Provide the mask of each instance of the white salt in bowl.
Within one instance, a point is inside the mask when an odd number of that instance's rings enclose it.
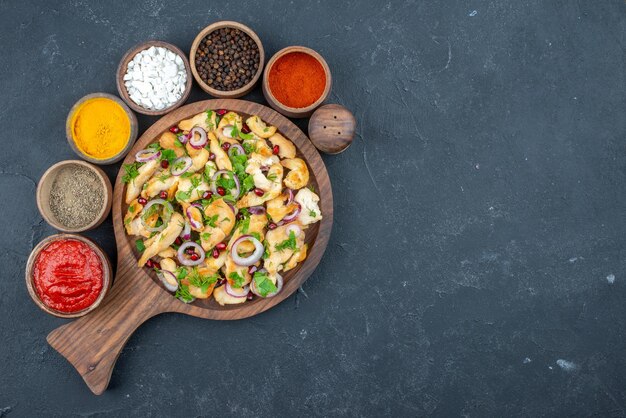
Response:
[[[117,70],[116,83],[119,94],[126,104],[135,111],[142,114],[154,116],[163,115],[179,107],[185,103],[188,98],[191,91],[192,83],[192,74],[190,65],[188,60],[184,53],[176,46],[163,41],[151,40],[146,42],[139,44],[130,49],[123,57],[120,62]],[[136,55],[142,51],[146,50],[153,46],[167,49],[180,57],[184,64],[186,76],[186,80],[183,93],[179,100],[169,106],[159,110],[146,108],[136,103],[131,97],[126,87],[124,77],[127,71],[129,62],[131,62]]]

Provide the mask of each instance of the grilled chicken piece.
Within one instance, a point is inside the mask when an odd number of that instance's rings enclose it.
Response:
[[[151,198],[158,195],[162,191],[168,191],[176,186],[177,186],[180,177],[171,175],[169,170],[163,170],[155,173],[151,179],[149,179],[141,193],[141,196],[147,199]]]
[[[267,212],[274,222],[279,222],[286,216],[294,211],[297,207],[296,203],[293,202],[286,206],[285,203],[288,199],[287,193],[283,193],[275,198],[267,202]]]
[[[169,247],[158,253],[158,256],[164,258],[172,258],[177,256],[177,252],[174,248],[170,247]]]
[[[296,157],[296,149],[294,144],[289,140],[284,137],[279,133],[275,133],[275,134],[269,137],[269,140],[273,146],[278,144],[279,148],[279,152],[278,155],[282,158],[292,159]]]
[[[166,130],[159,139],[159,144],[162,148],[172,150],[176,155],[178,157],[185,155],[184,147],[182,147],[180,143],[177,139],[176,135]]]
[[[198,126],[204,129],[208,133],[216,128],[216,120],[217,116],[216,112],[212,111],[211,113],[203,112],[193,116],[192,118],[181,121],[178,125],[179,129],[186,131],[190,131],[193,127]]]
[[[320,200],[318,196],[308,188],[304,188],[299,190],[294,199],[297,202],[301,205],[301,211],[298,217],[298,221],[304,226],[320,221],[323,217],[318,205],[319,200]]]
[[[214,289],[213,295],[217,303],[218,303],[222,306],[232,304],[240,304],[245,302],[248,299],[244,297],[234,297],[228,294],[225,289],[225,286],[221,286]]]
[[[139,204],[137,198],[130,203],[126,213],[124,217],[124,223],[127,233],[130,234],[129,230],[131,221],[133,221],[136,217],[143,209],[143,205]]]
[[[126,203],[129,204],[140,195],[144,184],[153,174],[159,166],[159,162],[155,159],[144,164],[138,170],[138,175],[128,183],[127,188],[126,199]]]
[[[201,299],[206,299],[210,297],[216,284],[216,280],[211,284],[207,286],[206,290],[203,290],[201,287],[191,284],[190,275],[196,274],[205,278],[208,276],[215,276],[208,269],[203,267],[199,267],[188,274],[187,277],[181,280],[181,284],[188,286],[189,293],[196,298]]]
[[[250,283],[252,276],[248,272],[248,267],[240,266],[235,263],[232,258],[229,251],[227,256],[226,261],[222,269],[226,278],[231,285],[231,286],[235,287],[235,282],[231,275],[235,273],[244,279],[240,287],[242,287]]]
[[[205,258],[204,265],[208,271],[212,274],[217,274],[219,270],[224,264],[228,255],[228,251],[222,251],[217,259],[212,257],[213,256],[208,256]]]
[[[296,252],[300,250],[304,244],[304,231],[295,237],[295,249],[285,248],[277,251],[276,246],[282,243],[289,238],[289,232],[287,231],[290,225],[298,225],[292,223],[292,224],[280,226],[273,230],[268,231],[266,235],[267,246],[269,254],[269,257],[265,260],[264,265],[271,276],[283,269],[283,263],[286,263],[294,254]]]
[[[204,181],[202,174],[198,173],[188,177],[180,178],[178,182],[178,191],[184,193],[176,193],[176,199],[181,203],[191,203],[202,198],[205,192],[210,190],[209,184]]]
[[[212,222],[206,224],[203,230],[200,234],[201,244],[204,250],[208,251],[220,242],[222,242],[231,232],[235,224],[235,216],[232,210],[223,199],[217,199],[206,207],[204,213],[207,220]]]
[[[222,116],[222,117],[218,125],[218,129],[224,127],[228,125],[236,125],[238,130],[241,131],[242,125],[242,117],[236,113],[231,111]]]
[[[232,164],[227,154],[221,147],[217,139],[213,133],[209,133],[210,152],[216,155],[215,162],[219,169],[232,171]]]
[[[306,259],[308,247],[305,243],[302,247],[295,251],[291,258],[287,261],[284,265],[283,271],[288,271],[296,267],[298,263]]]
[[[261,138],[268,138],[275,134],[277,129],[275,126],[269,126],[258,116],[254,115],[249,117],[246,121],[246,123],[252,132],[256,135]]]
[[[184,224],[184,219],[178,212],[173,213],[167,226],[162,231],[155,235],[153,240],[149,246],[147,246],[138,262],[138,267],[143,267],[147,260],[151,258],[171,245],[180,234],[182,231]]]
[[[281,161],[282,165],[290,170],[288,174],[285,177],[284,182],[285,186],[294,190],[300,189],[304,187],[308,184],[309,178],[309,172],[306,163],[302,159],[298,158],[291,159],[285,159]]]

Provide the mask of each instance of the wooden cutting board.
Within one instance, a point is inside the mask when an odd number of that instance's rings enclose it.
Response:
[[[47,337],[48,343],[68,360],[77,370],[93,393],[102,394],[108,386],[114,365],[124,345],[131,335],[143,322],[156,315],[167,312],[177,312],[207,319],[224,320],[242,319],[264,312],[284,300],[299,288],[311,274],[319,263],[329,241],[333,220],[333,199],[330,181],[324,164],[320,156],[305,134],[288,119],[271,109],[256,103],[232,99],[218,99],[193,103],[180,108],[161,118],[140,137],[123,163],[134,162],[134,154],[156,140],[160,134],[176,123],[208,109],[229,109],[244,115],[258,115],[267,123],[278,127],[279,131],[296,145],[299,157],[307,161],[314,190],[320,197],[320,208],[323,214],[323,220],[306,230],[306,241],[309,245],[309,254],[305,261],[284,275],[285,283],[281,292],[275,297],[266,299],[258,298],[240,305],[221,307],[213,299],[196,301],[190,304],[181,302],[165,289],[152,270],[137,267],[138,254],[134,244],[135,238],[126,235],[123,225],[123,216],[128,208],[124,201],[125,188],[121,181],[123,169],[119,172],[114,185],[113,208],[112,214],[118,255],[117,269],[113,287],[100,307],[83,317],[53,330]]]

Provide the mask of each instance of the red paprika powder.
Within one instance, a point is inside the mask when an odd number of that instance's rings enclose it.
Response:
[[[292,52],[279,57],[272,66],[269,73],[269,87],[272,94],[279,102],[286,106],[294,108],[303,108],[311,105],[322,96],[326,83],[326,75],[323,66],[317,59],[310,55],[302,52]]]

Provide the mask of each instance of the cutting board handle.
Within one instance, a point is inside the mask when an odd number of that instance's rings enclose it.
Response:
[[[175,299],[168,295],[148,277],[133,262],[131,266],[118,266],[118,272],[112,288],[101,306],[83,317],[52,331],[47,338],[48,343],[74,366],[94,394],[99,395],[105,391],[109,383],[115,363],[128,339],[137,328],[148,319],[160,313],[169,311],[170,301]]]

